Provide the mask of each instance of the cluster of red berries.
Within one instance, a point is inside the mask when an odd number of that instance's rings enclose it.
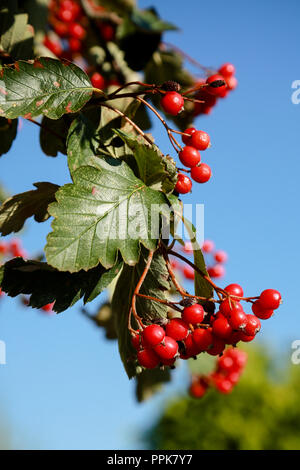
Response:
[[[206,164],[201,162],[201,156],[199,151],[205,151],[210,145],[210,138],[208,134],[202,130],[198,130],[193,127],[185,129],[182,140],[185,146],[179,153],[179,158],[182,164],[190,169],[191,178],[198,183],[206,183],[211,177],[211,168]],[[188,176],[182,173],[179,173],[177,182],[175,188],[176,191],[181,194],[185,194],[191,191],[192,187],[192,181]]]
[[[190,395],[195,398],[200,398],[204,396],[209,387],[213,387],[222,394],[226,394],[230,393],[238,382],[245,367],[247,362],[247,353],[236,348],[228,348],[221,357],[218,358],[215,371],[208,375],[193,375],[191,384],[189,390]]]
[[[213,241],[209,240],[205,240],[202,246],[202,250],[205,256],[208,254],[212,257],[214,264],[207,268],[208,272],[211,278],[221,278],[225,276],[225,269],[224,265],[227,261],[228,257],[227,253],[223,250],[215,250],[215,246]],[[181,271],[184,277],[188,280],[194,280],[195,274],[194,269],[190,266],[186,264],[182,263],[176,259],[172,259],[171,264],[172,268],[177,271]],[[183,252],[188,255],[192,255],[193,251],[192,242],[186,242],[182,249]],[[206,258],[206,265],[210,264]]]
[[[0,266],[4,262],[9,260],[13,258],[20,257],[26,259],[28,256],[25,250],[23,249],[21,239],[15,238],[8,242],[0,241]],[[52,308],[55,302],[45,305],[41,309],[47,312],[52,312]],[[28,300],[24,295],[21,300],[23,305],[28,305]],[[5,295],[0,287],[0,297]]]
[[[229,63],[225,63],[219,68],[218,73],[213,74],[208,77],[206,81],[202,80],[198,81],[196,85],[208,85],[200,89],[194,97],[198,100],[203,101],[203,103],[196,102],[194,106],[194,116],[197,116],[201,114],[210,114],[213,108],[216,104],[219,98],[225,98],[228,94],[228,93],[236,88],[238,83],[236,77],[234,76],[235,72],[235,68],[233,64]],[[215,83],[220,80],[225,81],[224,85],[217,87],[211,86],[211,84]]]
[[[84,58],[80,55],[84,52],[84,42],[88,33],[89,19],[84,13],[79,3],[75,0],[51,0],[49,7],[49,23],[52,28],[44,38],[44,45],[54,54],[60,58],[65,58],[72,61]],[[106,42],[115,39],[115,25],[108,21],[98,21],[95,23],[99,32],[101,39]],[[91,81],[94,88],[103,89],[112,83],[106,81],[102,74],[98,71],[93,70],[90,74]],[[90,6],[95,10],[105,10],[104,7],[95,5],[89,0]]]
[[[172,366],[177,358],[187,359],[194,357],[203,352],[216,356],[223,353],[227,345],[236,345],[239,341],[246,342],[252,341],[261,328],[260,318],[265,319],[271,316],[274,309],[278,308],[281,302],[281,296],[278,291],[271,289],[264,290],[257,301],[253,303],[253,314],[246,314],[238,299],[242,299],[244,294],[241,286],[237,284],[230,284],[224,290],[230,296],[221,301],[219,311],[215,314],[210,314],[204,310],[202,305],[195,303],[184,307],[181,314],[181,318],[173,318],[160,325],[155,323],[148,325],[141,331],[135,333],[132,337],[132,343],[137,352],[137,358],[140,365],[151,370],[159,365]]]

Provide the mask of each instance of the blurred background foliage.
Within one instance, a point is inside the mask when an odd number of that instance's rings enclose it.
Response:
[[[187,396],[178,397],[167,402],[161,416],[155,426],[146,434],[145,439],[148,448],[169,450],[173,449],[228,450],[300,450],[300,402],[299,398],[300,382],[300,367],[294,365],[290,366],[279,358],[268,356],[265,347],[252,347],[246,348],[249,355],[248,363],[241,380],[230,395],[223,395],[211,389],[207,393],[202,399],[194,399]]]

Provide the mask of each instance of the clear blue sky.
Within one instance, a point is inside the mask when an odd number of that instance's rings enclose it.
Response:
[[[218,247],[226,250],[230,256],[225,282],[241,282],[249,296],[273,286],[282,292],[284,303],[274,318],[264,324],[261,339],[283,354],[289,355],[291,340],[300,339],[298,274],[299,261],[299,218],[297,190],[299,186],[300,161],[299,156],[300,107],[291,103],[292,81],[300,79],[299,60],[299,29],[300,3],[296,0],[286,2],[275,0],[244,2],[236,0],[192,1],[183,3],[177,0],[139,1],[141,7],[155,5],[162,17],[178,25],[181,31],[168,33],[164,39],[177,45],[204,64],[217,66],[228,60],[236,65],[239,88],[215,108],[211,116],[197,119],[196,126],[210,132],[213,146],[205,154],[206,161],[211,165],[214,175],[210,183],[197,188],[185,201],[205,203],[205,237],[214,239]],[[17,302],[6,299],[0,306],[0,338],[7,342],[7,366],[0,366],[1,402],[12,425],[15,448],[73,449],[138,448],[141,431],[150,426],[164,399],[177,390],[186,387],[186,371],[182,368],[175,373],[175,383],[163,394],[143,405],[136,405],[133,394],[133,384],[128,382],[119,360],[116,344],[104,340],[101,332],[79,315],[77,306],[56,317],[47,317],[34,310],[20,308]],[[48,181],[63,184],[68,180],[65,156],[54,159],[45,157],[38,148],[38,130],[26,122],[10,153],[1,158],[1,179],[12,193],[30,189],[33,182]],[[26,249],[32,253],[39,251],[44,244],[50,223],[38,224],[27,223],[24,239]],[[166,152],[171,150],[162,127],[155,125],[156,138]]]

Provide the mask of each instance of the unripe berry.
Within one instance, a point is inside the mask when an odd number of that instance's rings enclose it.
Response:
[[[189,331],[189,327],[182,319],[178,318],[175,318],[170,320],[168,324],[166,326],[166,334],[172,338],[177,341],[181,341],[185,339],[188,335]]]
[[[176,341],[172,338],[166,335],[163,341],[163,342],[158,345],[154,348],[155,351],[159,357],[166,360],[173,359],[176,355],[178,351],[178,345]]]
[[[155,324],[151,324],[151,325],[146,326],[142,333],[142,337],[144,342],[146,346],[153,348],[162,342],[165,337],[165,333],[164,329],[160,326]]]
[[[268,319],[273,315],[274,311],[270,309],[264,309],[262,308],[259,300],[256,300],[252,305],[252,310],[254,314],[257,317],[261,319]]]
[[[190,144],[189,144],[197,149],[202,151],[207,149],[210,143],[210,139],[209,135],[205,132],[201,130],[196,131],[192,133],[190,140]]]
[[[277,290],[271,289],[266,289],[260,294],[259,301],[262,308],[266,309],[270,309],[274,310],[278,308],[281,302],[281,295]]]
[[[198,166],[196,166],[191,169],[191,176],[193,180],[199,183],[204,183],[208,181],[211,177],[212,174],[211,169],[207,164],[203,163],[202,163]]]
[[[188,176],[182,173],[179,173],[178,175],[178,179],[174,189],[180,194],[185,194],[190,192],[192,188],[192,182]]]
[[[183,109],[184,105],[184,101],[183,96],[176,92],[167,92],[162,98],[160,102],[161,105],[164,111],[169,114],[175,116]]]
[[[183,321],[189,324],[195,325],[202,322],[204,318],[204,311],[203,307],[199,304],[195,304],[188,307],[185,307],[183,311],[182,316]]]
[[[199,163],[201,159],[200,154],[194,147],[189,146],[185,146],[179,153],[179,158],[182,164],[190,168],[194,167]]]
[[[137,358],[140,365],[148,369],[153,369],[158,366],[160,362],[160,358],[158,356],[152,349],[143,349],[137,352]]]

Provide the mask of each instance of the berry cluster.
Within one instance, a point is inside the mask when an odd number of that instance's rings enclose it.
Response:
[[[84,12],[79,2],[75,0],[51,0],[49,7],[49,24],[51,29],[44,38],[44,45],[55,55],[59,58],[64,58],[73,61],[81,61],[86,69],[90,76],[93,87],[102,90],[110,85],[115,84],[119,87],[119,83],[116,79],[110,80],[106,80],[100,70],[95,70],[95,68],[88,68],[83,54],[85,53],[85,44],[90,26],[90,21],[88,17]],[[99,41],[112,41],[115,37],[115,32],[116,28],[114,24],[106,20],[94,20],[96,28],[93,28],[93,32],[99,31]],[[95,5],[89,0],[90,7],[97,11],[105,11],[104,7]]]
[[[199,398],[203,397],[209,387],[213,387],[222,394],[226,394],[230,393],[238,382],[245,367],[247,362],[247,353],[235,348],[228,348],[221,357],[218,358],[215,371],[208,375],[193,375],[191,384],[189,390],[190,395],[195,398]]]
[[[194,106],[194,116],[197,116],[201,114],[210,114],[213,108],[216,104],[219,98],[225,98],[230,91],[234,90],[237,86],[237,80],[234,75],[235,73],[235,68],[233,64],[229,63],[225,63],[219,68],[218,72],[208,76],[207,80],[199,80],[195,86],[201,86],[200,90],[196,92],[195,98],[203,103],[196,102]],[[225,84],[219,87],[214,87],[213,84],[220,80],[225,81]]]
[[[177,358],[188,359],[195,356],[206,351],[209,355],[216,356],[223,354],[227,344],[234,346],[240,341],[245,342],[251,342],[260,330],[261,326],[260,318],[265,319],[271,316],[274,309],[278,308],[281,302],[281,296],[278,291],[271,289],[263,291],[257,301],[253,303],[253,314],[246,314],[239,300],[250,300],[243,297],[243,288],[237,284],[230,284],[223,290],[227,297],[222,299],[217,313],[210,313],[205,311],[203,306],[190,299],[183,301],[186,305],[181,312],[181,318],[175,317],[159,324],[154,323],[146,326],[140,331],[132,333],[132,344],[137,351],[137,358],[140,365],[146,368],[151,369],[161,365],[172,366]]]
[[[205,264],[208,266],[207,271],[211,278],[221,278],[225,276],[225,269],[224,265],[227,261],[228,257],[227,253],[223,250],[215,250],[215,245],[213,241],[209,240],[204,240],[202,247],[202,251],[204,255],[205,259]],[[190,266],[183,263],[176,259],[172,259],[171,265],[174,270],[182,272],[185,279],[190,280],[194,280],[195,276],[194,269]],[[182,251],[187,255],[193,255],[193,248],[191,242],[186,242],[184,246],[182,247]],[[212,260],[213,265],[208,258],[208,255]]]

